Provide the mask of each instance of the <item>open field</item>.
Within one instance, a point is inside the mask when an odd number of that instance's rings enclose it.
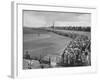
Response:
[[[55,32],[46,30],[44,29],[36,28],[35,30],[34,28],[32,29],[24,28],[23,37],[23,53],[24,51],[23,55],[25,55],[26,51],[29,51],[29,54],[31,58],[36,58],[34,57],[40,58],[40,57],[44,58],[49,56],[53,57],[57,56],[61,56],[66,47],[70,42],[70,41],[74,40],[72,38],[67,36],[63,36],[63,34],[67,34],[72,33],[70,34],[84,35],[88,37],[90,40],[91,38],[91,32],[76,31],[66,30],[55,30]],[[40,68],[40,64],[37,65],[39,65],[38,67]],[[49,66],[47,64],[43,64],[45,65]],[[60,35],[58,33],[59,31]]]
[[[70,40],[73,40],[70,38],[59,35],[56,34],[51,32],[46,32],[48,33],[43,34],[45,33],[41,33],[38,37],[38,34],[25,34],[24,37],[24,45],[23,43],[24,47],[24,50],[30,50],[31,51],[30,55],[31,53],[31,56],[37,56],[41,54],[44,55],[51,54],[55,54],[59,55],[64,47],[67,45]]]

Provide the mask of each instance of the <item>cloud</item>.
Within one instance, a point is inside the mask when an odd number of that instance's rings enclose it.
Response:
[[[58,27],[63,26],[90,26],[90,24],[86,22],[81,22],[83,21],[79,22],[74,22],[70,21],[72,22],[62,21],[57,21],[56,23],[55,21],[55,26],[60,26]]]
[[[46,23],[46,22],[43,16],[37,16],[29,14],[24,14],[24,26],[27,27],[43,27]]]
[[[83,14],[79,16],[78,15],[78,20],[85,22],[86,22],[90,23],[91,21],[91,14]]]
[[[24,26],[31,27],[45,27],[43,26],[47,27],[52,25],[53,23],[58,26],[68,25],[79,26],[90,26],[91,24],[91,15],[89,14],[83,13],[79,13],[65,12],[67,13],[63,12],[57,12],[43,11],[24,11]]]

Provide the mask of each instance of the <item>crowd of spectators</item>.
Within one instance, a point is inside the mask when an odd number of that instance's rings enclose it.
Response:
[[[91,43],[87,36],[81,35],[79,36],[75,39],[71,41],[70,40],[69,46],[68,44],[64,51],[62,55],[62,62],[61,62],[63,66],[83,66],[81,65],[86,66],[92,65],[91,64],[91,58],[90,60],[91,56],[91,53],[90,55],[91,51],[91,47],[90,49],[91,45]]]

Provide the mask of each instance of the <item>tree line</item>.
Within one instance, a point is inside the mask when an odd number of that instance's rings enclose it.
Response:
[[[51,28],[63,30],[67,30],[80,31],[84,31],[91,32],[91,27],[89,26],[83,26],[85,27],[81,26],[68,26],[62,27],[64,26],[60,27],[54,26],[56,27],[51,27]]]

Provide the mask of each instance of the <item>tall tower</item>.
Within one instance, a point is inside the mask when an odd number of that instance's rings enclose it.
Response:
[[[54,29],[54,20],[51,27]]]

